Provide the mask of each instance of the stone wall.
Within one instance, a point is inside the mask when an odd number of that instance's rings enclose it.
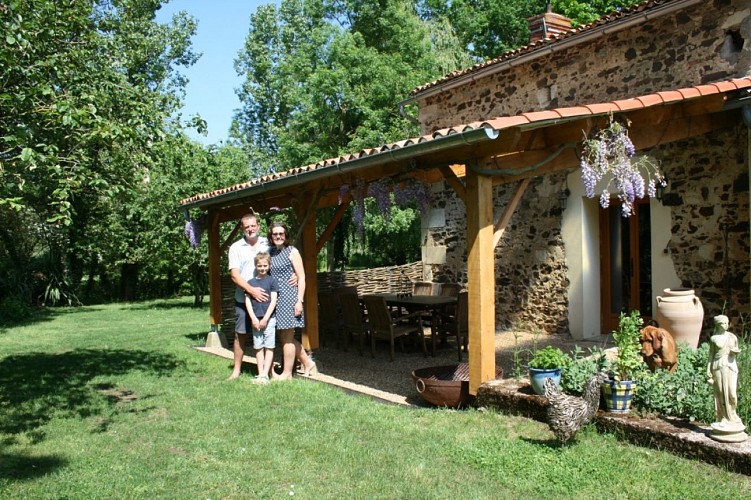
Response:
[[[528,323],[530,327],[543,329],[551,334],[568,332],[568,313],[566,265],[561,231],[559,194],[564,187],[564,173],[533,178],[495,251],[496,287],[496,323],[498,327],[509,328],[515,323]],[[429,266],[433,281],[446,282],[454,281],[467,285],[466,271],[466,211],[462,202],[449,189],[436,196],[434,207],[446,210],[446,227],[430,228],[427,233],[432,245],[446,247],[446,264]],[[516,184],[494,188],[495,207],[494,220],[498,219],[514,192]]]
[[[724,311],[736,326],[751,309],[749,274],[751,270],[749,227],[749,184],[747,168],[747,128],[740,122],[735,128],[658,147],[646,152],[659,163],[670,182],[668,192],[679,204],[671,208],[671,238],[668,250],[682,286],[695,289],[705,308],[705,330],[710,327],[711,317]],[[566,251],[561,236],[561,209],[558,195],[564,188],[564,173],[533,178],[496,249],[496,323],[501,329],[524,323],[551,333],[568,333],[568,320]],[[445,189],[434,197],[433,207],[445,211],[446,226],[427,229],[429,245],[446,246],[445,264],[429,265],[429,278],[443,282],[455,281],[466,284],[466,209],[451,189]],[[495,187],[494,220],[498,219],[517,185]]]
[[[516,66],[419,101],[419,118],[424,133],[451,126],[499,116],[512,116],[522,112],[602,102],[648,94],[653,92],[746,76],[751,66],[751,55],[746,40],[751,39],[751,0],[708,0],[699,7],[695,6],[676,14],[671,14],[616,33],[603,35],[565,50],[551,52],[527,64]]]
[[[737,324],[750,311],[749,288],[750,256],[749,231],[749,181],[747,147],[749,129],[740,122],[735,128],[655,148],[650,153],[662,164],[664,172],[670,181],[669,191],[681,203],[671,209],[671,239],[667,248],[683,287],[694,288],[702,301],[705,312],[705,327],[710,326],[712,317],[723,312],[729,316],[733,324]]]

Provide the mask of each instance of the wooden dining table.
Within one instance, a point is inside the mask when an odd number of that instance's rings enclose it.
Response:
[[[435,350],[437,334],[437,328],[442,314],[451,306],[457,304],[457,297],[453,296],[427,295],[414,295],[410,293],[373,293],[368,295],[383,297],[387,305],[397,307],[403,307],[411,312],[422,310],[429,311],[431,315],[431,353],[435,357]]]

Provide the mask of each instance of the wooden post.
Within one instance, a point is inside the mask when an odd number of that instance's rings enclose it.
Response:
[[[482,383],[495,378],[495,285],[493,207],[492,179],[468,169],[466,182],[467,194],[466,198],[467,218],[469,326],[469,393],[475,396],[479,387]]]
[[[222,293],[221,286],[220,253],[219,214],[217,210],[210,209],[207,214],[208,226],[208,264],[210,303],[210,331],[207,337],[206,346],[209,347],[227,346],[227,340],[221,338],[220,328],[222,320]]]
[[[305,222],[301,230],[300,247],[306,278],[305,303],[305,328],[302,338],[302,344],[305,349],[317,349],[319,345],[319,325],[317,296],[318,292],[317,269],[316,210],[316,206],[308,207],[312,214],[308,217],[298,217]]]

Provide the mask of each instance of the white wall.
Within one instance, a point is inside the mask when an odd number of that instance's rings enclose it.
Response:
[[[562,220],[562,231],[568,268],[568,277],[570,284],[568,293],[569,309],[569,326],[572,337],[577,340],[600,338],[600,273],[598,207],[597,200],[590,200],[585,197],[580,171],[576,170],[568,175],[568,185],[571,192]]]

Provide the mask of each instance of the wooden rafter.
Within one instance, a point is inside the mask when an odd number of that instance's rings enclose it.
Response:
[[[456,172],[448,165],[441,165],[439,169],[447,183],[452,187],[456,194],[462,201],[466,206],[466,188],[464,184],[461,179],[457,176]]]
[[[505,229],[529,184],[531,178],[525,178],[520,182],[515,191],[514,194],[509,202],[506,206],[504,211],[494,226],[493,249],[497,246],[505,231]]]
[[[319,238],[316,244],[316,255],[320,252],[331,236],[344,215],[351,201],[351,197],[345,200],[342,200],[342,204],[338,206],[338,207],[331,220]]]

